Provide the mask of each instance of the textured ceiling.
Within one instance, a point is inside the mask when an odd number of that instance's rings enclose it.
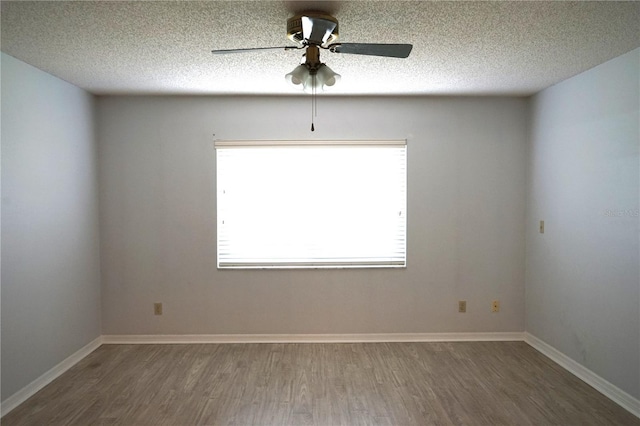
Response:
[[[346,1],[336,2],[252,1],[248,2],[196,1],[81,1],[77,2],[55,1],[1,1],[1,45],[2,51],[96,94],[293,94],[299,92],[285,83],[284,75],[300,63],[301,51],[270,51],[248,54],[212,55],[209,50],[216,49],[288,45],[285,20],[298,11],[318,10],[332,13],[340,22],[340,42],[412,43],[415,47],[408,59],[381,58],[322,52],[321,59],[343,78],[331,92],[339,94],[529,95],[640,46],[640,2],[510,2]]]

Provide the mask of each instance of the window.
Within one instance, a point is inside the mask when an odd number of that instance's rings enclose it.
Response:
[[[215,145],[217,165],[217,237],[219,268],[335,268],[358,267],[406,267],[406,141],[217,141]]]

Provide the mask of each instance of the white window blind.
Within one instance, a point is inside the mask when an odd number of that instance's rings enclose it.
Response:
[[[405,267],[406,261],[406,141],[400,141],[279,141],[216,141],[217,191],[217,222],[218,268]]]

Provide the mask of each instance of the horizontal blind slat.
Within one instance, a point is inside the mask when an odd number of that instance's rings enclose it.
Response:
[[[223,148],[256,147],[299,147],[330,146],[334,147],[343,146],[364,146],[368,147],[383,146],[406,146],[406,140],[378,140],[374,141],[366,140],[309,140],[305,141],[295,140],[217,140],[213,143],[216,149]],[[399,155],[403,155],[401,152]]]

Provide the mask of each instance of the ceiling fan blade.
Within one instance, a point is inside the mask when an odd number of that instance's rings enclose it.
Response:
[[[222,54],[241,53],[252,52],[256,51],[277,50],[297,50],[303,48],[296,46],[280,46],[278,47],[262,47],[252,48],[230,49],[220,49],[210,51],[214,54]]]
[[[364,43],[337,43],[329,46],[328,48],[331,52],[338,53],[356,54],[387,57],[406,58],[409,56],[413,46],[410,44],[386,44]]]

